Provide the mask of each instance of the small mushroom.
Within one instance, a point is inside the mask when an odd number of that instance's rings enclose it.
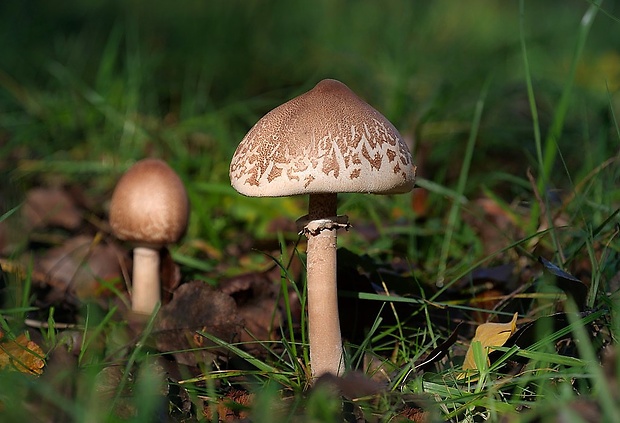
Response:
[[[259,120],[242,140],[231,161],[230,176],[232,186],[242,195],[258,197],[271,197],[309,194],[309,213],[298,221],[301,231],[308,237],[307,250],[308,327],[312,373],[314,379],[326,373],[341,374],[343,370],[342,347],[338,310],[336,276],[336,261],[337,229],[349,227],[347,216],[337,216],[337,193],[351,192],[385,194],[403,193],[412,190],[415,180],[415,169],[410,152],[396,128],[380,113],[358,97],[344,84],[335,80],[327,79],[320,82],[311,90],[272,110]]]
[[[176,173],[163,161],[156,159],[145,159],[135,163],[118,181],[111,199],[109,220],[114,234],[120,239],[134,243],[132,287],[132,310],[138,314],[151,314],[161,298],[160,277],[160,249],[165,245],[175,243],[184,235],[188,223],[189,203],[184,184]]]

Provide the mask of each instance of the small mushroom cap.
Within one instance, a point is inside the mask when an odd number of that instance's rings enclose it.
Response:
[[[335,80],[327,79],[320,82],[311,90],[277,107],[260,119],[241,141],[231,161],[230,176],[232,186],[243,195],[260,197],[264,196],[271,197],[305,194],[352,192],[387,194],[409,192],[415,183],[415,168],[411,154],[398,131],[384,116],[357,96],[344,84]]]
[[[187,226],[189,214],[189,202],[184,185],[178,175],[163,161],[156,159],[145,159],[135,163],[119,180],[116,186],[111,199],[109,220],[114,234],[120,239],[148,245],[160,246],[177,242],[184,234]]]

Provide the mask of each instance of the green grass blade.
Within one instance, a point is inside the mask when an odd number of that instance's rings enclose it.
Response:
[[[611,388],[612,380],[612,376],[606,375],[600,365],[597,354],[592,344],[591,339],[585,328],[585,321],[577,318],[578,314],[574,303],[570,300],[567,304],[568,313],[567,314],[576,342],[577,347],[580,355],[586,364],[586,366],[592,375],[591,380],[596,397],[600,399],[600,404],[606,421],[620,421],[620,410],[615,399],[612,395],[613,391]]]
[[[558,150],[559,141],[561,137],[567,114],[569,108],[576,74],[578,65],[581,59],[586,42],[595,17],[603,0],[594,0],[590,5],[581,20],[578,33],[577,42],[571,64],[568,78],[561,95],[560,100],[555,111],[549,132],[545,140],[542,173],[539,180],[538,187],[542,193],[549,180]]]
[[[264,373],[269,375],[269,377],[285,385],[289,386],[290,373],[282,372],[276,368],[266,363],[246,352],[234,345],[224,341],[208,333],[199,331],[198,333],[217,345],[228,350],[232,353],[238,356]]]
[[[486,98],[492,78],[488,77],[484,84],[477,100],[469,136],[456,189],[457,198],[462,198],[468,177],[476,140],[477,138]],[[461,206],[461,202],[453,202],[448,216],[448,220],[441,250],[436,284],[440,287],[444,285],[444,281],[453,233],[457,229],[459,212]]]

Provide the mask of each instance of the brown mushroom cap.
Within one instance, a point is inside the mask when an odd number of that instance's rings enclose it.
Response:
[[[358,192],[384,194],[409,192],[415,183],[415,169],[410,152],[396,128],[380,113],[357,96],[344,84],[335,80],[327,79],[320,82],[311,90],[272,110],[257,122],[240,143],[231,161],[230,176],[232,186],[240,193],[248,196],[267,197],[340,192]]]
[[[159,246],[177,242],[184,234],[187,226],[189,211],[189,202],[184,185],[176,173],[163,161],[156,159],[145,159],[135,163],[119,180],[111,199],[109,220],[113,231],[119,239],[149,245]]]

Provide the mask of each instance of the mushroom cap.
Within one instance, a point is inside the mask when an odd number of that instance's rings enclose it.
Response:
[[[415,180],[415,170],[409,150],[398,131],[384,116],[361,99],[344,84],[331,78],[320,82],[311,90],[279,106],[268,113],[255,124],[240,143],[231,161],[230,176],[232,186],[243,195],[259,197],[271,197],[307,194],[357,192],[382,194],[403,193],[412,190]]]
[[[109,218],[113,232],[120,239],[147,245],[160,246],[177,242],[184,234],[187,226],[189,214],[189,200],[183,183],[177,174],[162,160],[154,159],[144,159],[135,163],[119,180],[112,195]]]

